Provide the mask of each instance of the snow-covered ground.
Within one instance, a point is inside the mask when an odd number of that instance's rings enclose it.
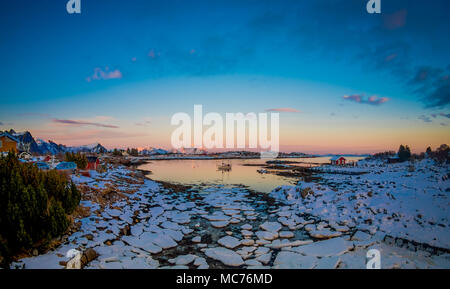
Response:
[[[271,193],[276,198],[284,200],[293,205],[293,210],[302,211],[327,221],[365,230],[373,234],[379,231],[392,236],[447,249],[450,249],[449,204],[450,180],[445,178],[449,171],[449,165],[436,166],[432,160],[424,160],[413,164],[414,170],[410,172],[410,163],[386,164],[380,161],[360,161],[357,168],[337,168],[333,166],[324,166],[330,170],[352,172],[368,171],[361,175],[323,174],[323,184],[300,182],[297,187],[284,187],[281,191]],[[304,200],[295,192],[308,187],[315,192]]]
[[[320,184],[300,182],[297,186],[286,186],[275,189],[269,196],[250,192],[246,188],[216,186],[198,187],[182,192],[174,192],[153,181],[135,175],[124,167],[111,168],[107,173],[72,178],[78,185],[85,186],[94,191],[112,189],[126,196],[111,203],[103,204],[95,202],[95,197],[82,201],[83,206],[90,208],[90,215],[81,219],[80,229],[68,237],[66,242],[55,250],[39,256],[26,258],[12,264],[11,268],[63,268],[68,259],[67,252],[72,249],[83,250],[91,247],[99,254],[98,258],[88,264],[87,268],[283,268],[366,268],[366,255],[369,249],[376,249],[381,252],[381,268],[450,268],[448,209],[449,181],[442,178],[448,171],[448,166],[439,167],[426,160],[415,164],[415,172],[409,172],[409,164],[384,165],[380,162],[362,161],[356,170],[366,169],[368,174],[358,175],[324,174]],[[310,193],[303,199],[302,194]],[[402,240],[415,241],[409,243]]]

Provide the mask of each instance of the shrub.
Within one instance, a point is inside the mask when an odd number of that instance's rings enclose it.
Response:
[[[11,256],[21,251],[30,249],[37,243],[44,244],[65,232],[70,224],[68,217],[79,204],[81,196],[75,185],[71,182],[69,183],[66,177],[56,171],[42,171],[32,164],[19,162],[15,154],[11,153],[4,157],[0,157],[0,258],[7,262],[11,261]]]
[[[112,153],[113,156],[122,156],[122,152],[119,150],[115,148]]]
[[[135,148],[127,148],[127,151],[128,155],[135,156],[136,158],[139,154],[137,149]]]
[[[84,154],[67,152],[65,154],[65,160],[69,162],[73,162],[76,163],[77,167],[78,168],[83,170],[84,169],[87,167],[87,159],[85,155]]]
[[[372,157],[372,158],[377,159],[385,159],[395,156],[396,153],[393,151],[387,151],[383,152],[375,153]]]
[[[447,164],[450,160],[450,154],[449,156],[450,151],[450,147],[446,144],[442,144],[439,148],[438,147],[434,153],[434,157],[438,162],[443,163],[447,162]]]

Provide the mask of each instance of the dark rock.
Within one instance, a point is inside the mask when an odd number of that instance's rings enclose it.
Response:
[[[67,263],[66,261],[59,261],[59,265],[66,267]]]
[[[84,267],[92,261],[98,257],[98,255],[96,251],[94,249],[90,248],[86,250],[85,250],[82,255],[81,260],[81,265],[82,269]]]
[[[122,234],[126,236],[129,236],[131,234],[129,225],[127,225],[121,229]]]
[[[92,241],[94,237],[92,234],[88,234],[84,236],[86,239]]]
[[[310,187],[306,188],[301,191],[301,195],[304,200],[308,195],[314,195],[314,191],[310,188],[308,188]]]

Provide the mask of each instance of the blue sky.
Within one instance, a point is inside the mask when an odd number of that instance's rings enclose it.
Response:
[[[181,111],[192,113],[194,104],[203,104],[206,111],[229,112],[261,112],[273,108],[290,108],[301,111],[281,113],[281,146],[289,150],[348,152],[370,152],[383,149],[394,149],[402,142],[409,142],[417,151],[449,141],[450,63],[450,20],[447,16],[450,5],[449,1],[382,1],[382,14],[367,14],[364,0],[292,1],[109,1],[81,0],[83,13],[69,15],[65,9],[66,1],[32,1],[16,0],[3,3],[0,12],[0,94],[2,101],[0,109],[0,129],[30,130],[36,136],[69,144],[80,144],[98,141],[109,146],[167,146],[170,139],[170,118],[173,113]]]

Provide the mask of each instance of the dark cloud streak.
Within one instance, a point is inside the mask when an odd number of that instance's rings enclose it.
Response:
[[[347,95],[343,96],[343,99],[346,100],[351,101],[362,104],[367,104],[377,106],[389,101],[389,98],[385,97],[382,97],[372,96],[366,99],[364,99],[364,95],[355,94],[353,95]]]
[[[111,125],[93,122],[81,121],[76,120],[58,119],[52,119],[52,122],[57,123],[68,125],[79,126],[92,126],[108,128],[120,128],[117,126]]]

